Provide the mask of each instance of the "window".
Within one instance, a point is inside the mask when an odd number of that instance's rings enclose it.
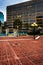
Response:
[[[35,22],[35,20],[30,20],[30,22]]]
[[[28,13],[27,9],[25,12],[24,10],[24,14],[27,15]]]

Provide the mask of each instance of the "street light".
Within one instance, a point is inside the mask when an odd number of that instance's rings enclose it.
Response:
[[[30,25],[34,28],[33,33],[34,31],[34,38],[35,40],[35,27],[39,26],[38,25],[38,23],[37,25],[35,21],[33,24]]]

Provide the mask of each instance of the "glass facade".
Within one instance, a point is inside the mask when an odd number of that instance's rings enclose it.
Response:
[[[4,22],[4,16],[2,12],[0,12],[0,20],[3,24]]]
[[[33,1],[29,1],[22,3],[18,4],[9,6],[7,8],[7,21],[10,27],[9,21],[11,23],[12,22],[13,24],[14,20],[14,19],[18,18],[24,22],[22,23],[28,23],[28,22],[32,23],[37,21],[37,18],[35,17],[39,16],[43,16],[43,0],[31,0]],[[43,18],[42,17],[42,19],[43,19]]]

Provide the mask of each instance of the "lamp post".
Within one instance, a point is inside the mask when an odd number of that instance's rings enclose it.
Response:
[[[37,25],[35,21],[33,24],[30,25],[34,28],[33,33],[34,31],[34,38],[35,40],[35,27],[39,26],[38,25],[38,23]]]

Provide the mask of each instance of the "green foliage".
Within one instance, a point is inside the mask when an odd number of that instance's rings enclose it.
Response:
[[[2,23],[1,22],[0,20],[0,27]]]
[[[15,19],[13,23],[13,27],[17,29],[17,28],[20,29],[22,28],[22,21],[18,20],[20,19]]]
[[[4,28],[8,28],[7,22],[4,22]]]

